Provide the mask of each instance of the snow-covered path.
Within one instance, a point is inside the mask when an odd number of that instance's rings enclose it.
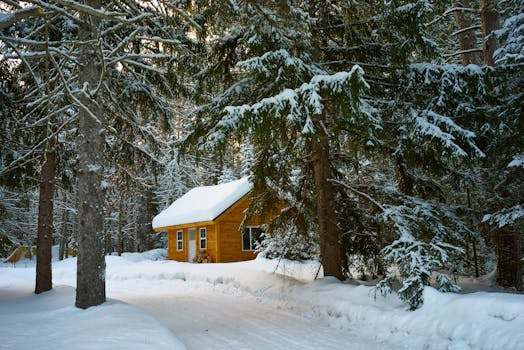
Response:
[[[180,340],[187,346],[188,350],[205,349],[223,350],[238,349],[352,349],[384,349],[391,348],[391,343],[387,346],[368,339],[358,339],[358,336],[346,330],[339,330],[322,324],[317,320],[313,321],[276,308],[266,303],[261,304],[249,298],[235,297],[222,294],[200,294],[192,295],[176,294],[168,294],[145,298],[140,296],[128,296],[121,299],[146,311],[175,333]]]
[[[375,295],[372,288],[340,282],[332,278],[313,279],[319,263],[284,262],[275,274],[276,262],[264,259],[228,264],[190,264],[163,260],[165,250],[106,257],[106,292],[109,299],[105,304],[85,310],[74,308],[74,288],[76,284],[76,258],[53,263],[54,290],[37,296],[33,292],[35,276],[34,266],[0,266],[0,350],[54,349],[58,346],[78,350],[107,349],[121,350],[244,349],[389,349],[520,350],[524,341],[524,295],[480,292],[465,295],[439,292],[429,286],[424,292],[425,305],[415,311],[407,311],[405,305],[394,295],[384,297]]]

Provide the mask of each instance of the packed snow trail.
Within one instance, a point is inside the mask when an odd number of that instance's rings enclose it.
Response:
[[[265,303],[261,304],[250,298],[236,297],[220,294],[168,294],[151,297],[125,296],[120,299],[140,308],[152,315],[165,326],[173,331],[189,350],[206,349],[220,350],[243,349],[315,349],[386,349],[391,348],[391,344],[381,344],[369,339],[358,339],[357,335],[325,325],[319,320],[310,320],[279,309]]]
[[[185,349],[180,340],[190,349],[316,349],[401,349],[520,350],[524,341],[524,295],[480,292],[464,295],[439,292],[430,286],[424,290],[425,305],[415,311],[407,311],[405,304],[394,295],[384,297],[375,295],[373,288],[341,282],[333,278],[313,279],[318,268],[318,262],[282,262],[276,274],[276,262],[260,258],[249,262],[221,264],[190,264],[165,260],[165,249],[141,253],[124,253],[122,257],[107,256],[106,289],[109,302],[87,310],[74,308],[74,288],[76,284],[76,258],[53,262],[54,290],[37,296],[33,294],[35,275],[34,262],[21,261],[15,267],[0,263],[0,349],[54,349],[58,343],[73,349],[147,349],[162,350]]]
[[[34,277],[33,269],[25,268],[0,269],[0,339],[0,350],[50,350],[63,349],[86,350],[100,349],[123,350],[185,350],[184,346],[172,332],[151,316],[139,309],[116,300],[109,300],[102,305],[84,310],[75,307],[75,289],[70,286],[53,286],[52,290],[38,295],[34,295],[34,279],[16,277],[28,272],[25,277]],[[15,273],[6,276],[5,271]]]

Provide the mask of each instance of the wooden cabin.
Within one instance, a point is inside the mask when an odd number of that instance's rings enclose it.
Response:
[[[22,259],[33,259],[34,256],[36,256],[36,247],[32,246],[31,251],[28,246],[18,246],[4,261],[4,263],[13,263],[13,264],[18,262]]]
[[[240,226],[244,218],[244,213],[250,204],[249,195],[252,189],[252,184],[248,182],[247,177],[240,180],[214,186],[206,186],[194,188],[177,200],[153,219],[153,227],[156,232],[167,231],[168,237],[168,259],[184,262],[195,262],[203,258],[209,262],[234,262],[254,259],[256,255],[255,250],[255,242],[259,239],[261,232],[260,227],[261,221],[257,218],[248,222],[244,231],[240,232]]]

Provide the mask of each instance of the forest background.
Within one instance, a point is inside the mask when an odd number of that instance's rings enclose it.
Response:
[[[226,182],[242,176],[250,176],[256,189],[248,215],[264,215],[281,199],[287,205],[264,229],[267,234],[260,248],[267,256],[300,259],[315,257],[323,262],[325,276],[373,278],[382,293],[396,292],[413,309],[422,304],[422,288],[431,283],[443,291],[456,291],[453,275],[480,276],[496,268],[499,285],[522,290],[524,167],[523,79],[524,47],[524,2],[519,0],[409,1],[192,1],[0,0],[0,116],[0,218],[1,254],[6,255],[15,244],[38,246],[36,293],[51,289],[50,246],[58,242],[63,257],[71,246],[78,250],[77,306],[84,308],[105,301],[105,253],[143,250],[165,245],[165,236],[151,231],[151,217],[193,187]],[[349,276],[350,266],[362,272],[359,276]]]

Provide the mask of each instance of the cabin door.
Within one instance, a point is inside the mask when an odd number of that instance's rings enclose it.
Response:
[[[193,262],[196,257],[196,228],[192,228],[188,229],[188,262]]]

